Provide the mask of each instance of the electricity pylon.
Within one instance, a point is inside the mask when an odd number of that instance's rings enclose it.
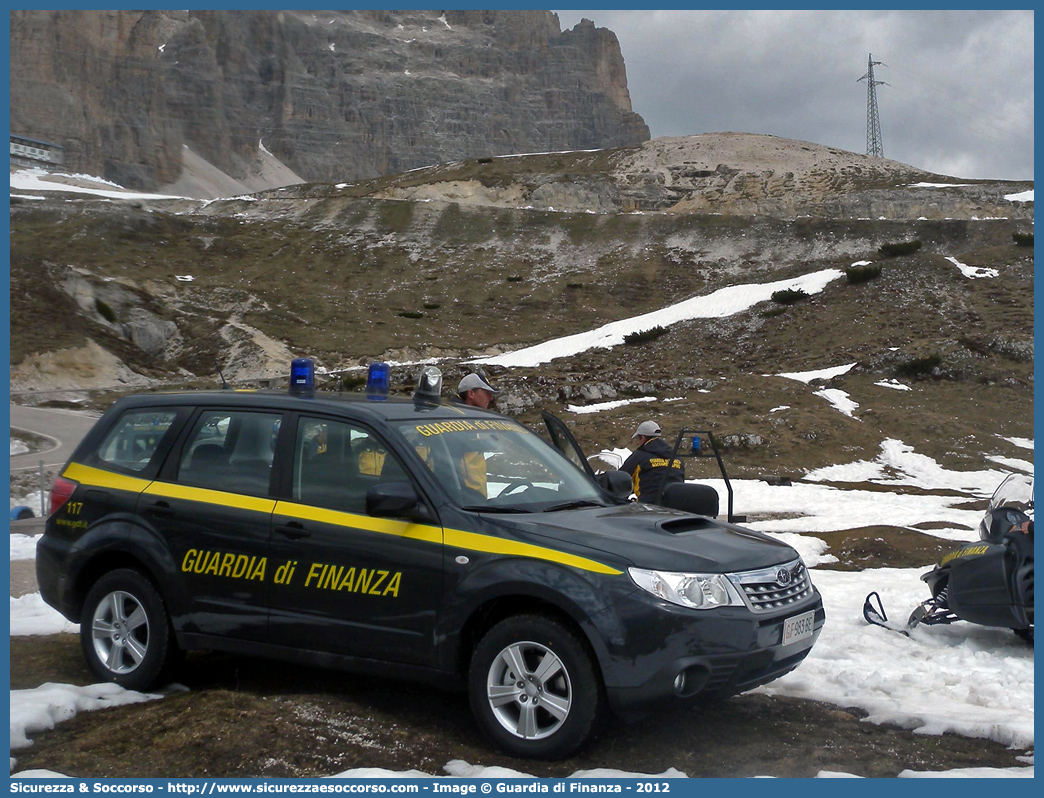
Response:
[[[872,60],[872,54],[868,54],[868,69],[866,74],[856,81],[867,80],[867,118],[866,139],[867,155],[884,158],[883,145],[877,99],[876,86],[881,85],[889,85],[883,81],[874,80],[874,65],[886,66],[882,62]]]

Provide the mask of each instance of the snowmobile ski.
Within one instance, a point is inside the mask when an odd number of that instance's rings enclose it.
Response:
[[[888,620],[879,595],[877,592],[871,592],[865,599],[863,607],[863,617],[868,623],[897,632],[905,636],[909,636],[909,631],[903,626]]]

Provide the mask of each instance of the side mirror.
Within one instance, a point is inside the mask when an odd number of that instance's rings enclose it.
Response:
[[[374,517],[388,517],[427,522],[432,521],[431,512],[421,500],[413,486],[408,482],[389,482],[374,486],[366,492],[366,509],[368,514]]]
[[[633,491],[633,485],[632,478],[624,472],[617,470],[613,470],[597,475],[596,480],[598,484],[612,496],[619,499],[627,499]]]

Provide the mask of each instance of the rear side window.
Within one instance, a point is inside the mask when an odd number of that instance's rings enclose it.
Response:
[[[173,423],[177,415],[175,411],[151,408],[147,410],[129,410],[122,415],[104,439],[94,456],[103,463],[121,470],[139,472],[148,467],[164,435]]]
[[[179,483],[216,490],[262,496],[269,493],[275,445],[281,421],[281,414],[220,410],[207,410],[202,413],[193,426],[182,450],[177,479]]]
[[[365,429],[351,424],[327,419],[302,417],[299,421],[294,450],[294,470],[293,499],[298,502],[358,514],[366,514],[366,493],[372,486],[385,482],[408,482],[409,478],[396,456],[385,448],[382,442]]]

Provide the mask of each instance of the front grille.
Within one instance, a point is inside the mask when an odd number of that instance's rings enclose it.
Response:
[[[813,588],[806,569],[800,558],[783,565],[752,571],[729,574],[729,578],[740,590],[751,611],[765,613],[778,610],[800,602],[810,596]]]

